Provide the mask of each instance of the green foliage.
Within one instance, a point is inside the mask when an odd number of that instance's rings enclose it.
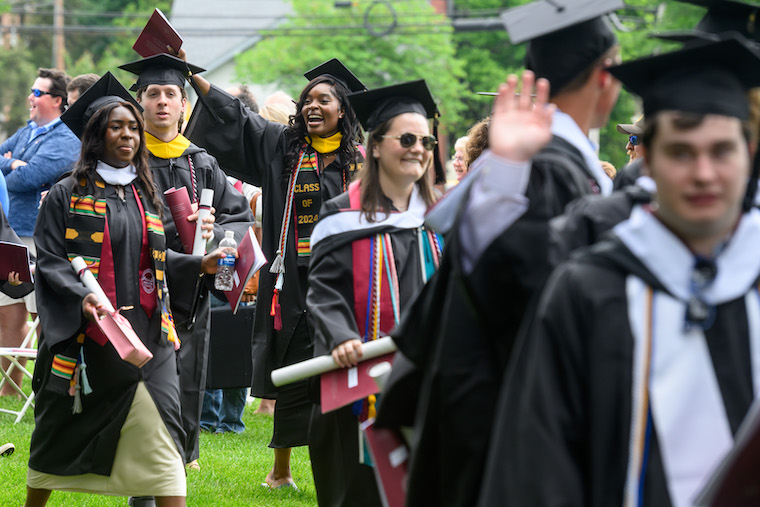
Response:
[[[462,83],[464,76],[462,62],[455,56],[452,41],[452,30],[445,17],[435,14],[427,0],[410,0],[391,4],[398,17],[398,27],[392,33],[381,36],[372,36],[363,24],[368,2],[358,2],[356,6],[346,9],[335,9],[332,2],[314,2],[310,0],[292,0],[294,14],[279,27],[270,32],[252,49],[238,56],[236,60],[237,75],[242,82],[275,83],[294,96],[298,96],[306,83],[302,73],[330,58],[337,57],[359,77],[369,89],[415,79],[425,78],[438,101],[443,123],[450,127],[457,124],[466,105],[460,99],[464,91]],[[371,12],[369,18],[371,29],[380,31],[391,22],[387,8],[377,4]],[[355,28],[335,28],[347,26]]]
[[[23,125],[29,117],[29,104],[27,100],[30,88],[36,74],[36,68],[30,61],[30,52],[21,46],[16,48],[0,51],[0,67],[5,75],[3,85],[0,89],[0,130],[10,135]],[[0,139],[7,137],[0,135]]]

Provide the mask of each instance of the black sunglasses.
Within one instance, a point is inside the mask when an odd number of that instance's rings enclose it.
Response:
[[[52,92],[44,91],[40,90],[32,87],[31,92],[34,97],[39,97],[43,95],[49,95],[53,96]]]
[[[632,135],[630,136],[629,137],[629,142],[632,146],[636,146],[640,144],[641,141],[639,136],[637,135]]]
[[[405,133],[395,136],[383,135],[382,138],[387,138],[398,139],[402,147],[407,148],[414,146],[418,139],[419,139],[423,147],[428,151],[433,151],[437,143],[437,141],[435,137],[431,135],[425,136],[418,136],[412,133]]]

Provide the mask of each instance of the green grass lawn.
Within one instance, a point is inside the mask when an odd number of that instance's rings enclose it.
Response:
[[[200,471],[188,470],[187,505],[201,507],[274,506],[295,507],[317,505],[307,447],[294,448],[291,462],[293,477],[300,490],[271,490],[260,486],[273,463],[273,451],[267,447],[272,434],[272,416],[253,415],[258,402],[246,407],[243,419],[247,428],[243,434],[201,434],[200,449]],[[0,445],[10,441],[16,445],[15,454],[0,460],[0,506],[22,506],[25,496],[25,484],[30,438],[33,427],[33,416],[31,409],[19,424],[13,424],[14,416],[0,413]],[[48,506],[127,506],[126,498],[58,492],[53,492]],[[21,401],[0,398],[0,408],[22,407]]]

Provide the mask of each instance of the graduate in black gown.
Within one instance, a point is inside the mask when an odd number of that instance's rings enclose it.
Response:
[[[632,92],[642,96],[647,124],[643,136],[644,156],[657,189],[652,205],[635,207],[630,218],[614,228],[614,235],[559,267],[547,285],[533,322],[521,341],[503,388],[480,505],[557,505],[580,506],[639,505],[690,506],[717,464],[733,444],[735,434],[760,388],[760,257],[760,213],[743,209],[750,169],[747,89],[760,85],[760,59],[744,39],[730,38],[720,42],[701,44],[678,51],[627,63],[610,69]]]
[[[307,272],[311,251],[309,239],[318,220],[321,203],[346,191],[363,159],[357,144],[362,140],[358,122],[347,98],[348,92],[365,90],[364,85],[336,58],[309,71],[304,75],[310,80],[301,93],[289,125],[268,121],[244,106],[240,100],[213,86],[200,76],[193,75],[208,107],[225,123],[220,126],[204,108],[196,108],[186,131],[190,139],[213,154],[227,174],[262,188],[263,208],[262,250],[270,262],[269,268],[261,270],[253,339],[253,397],[276,398],[273,437],[269,447],[275,448],[275,464],[265,480],[270,487],[293,487],[289,464],[291,447],[307,445],[308,422],[313,404],[305,381],[276,389],[271,382],[271,370],[311,358],[313,354],[313,334],[305,301]]]
[[[394,338],[402,351],[425,373],[415,424],[415,442],[412,446],[408,496],[408,505],[426,504],[470,506],[476,502],[491,432],[494,406],[514,340],[532,301],[549,274],[549,219],[562,213],[568,203],[581,196],[596,192],[607,195],[613,183],[602,169],[587,133],[590,128],[604,125],[619,93],[619,84],[605,69],[617,60],[616,36],[601,15],[617,8],[621,2],[587,2],[583,13],[569,6],[559,13],[546,2],[510,9],[514,16],[523,12],[524,22],[509,30],[514,41],[530,39],[526,62],[538,77],[548,79],[552,88],[548,99],[556,108],[551,119],[550,142],[518,164],[503,161],[488,151],[474,163],[467,177],[429,212],[427,222],[447,238],[446,250],[441,268],[428,283]],[[521,145],[525,132],[509,132],[517,146]],[[527,26],[532,29],[521,35],[511,32]],[[523,105],[530,106],[531,97],[526,92]]]
[[[215,159],[204,150],[190,142],[180,131],[187,103],[185,89],[187,69],[198,72],[203,70],[168,54],[160,54],[123,65],[120,68],[139,75],[137,81],[131,88],[139,102],[144,108],[146,146],[149,153],[149,162],[157,188],[162,196],[167,189],[185,187],[196,210],[203,189],[213,189],[212,215],[206,221],[212,224],[210,243],[217,244],[223,237],[226,230],[233,231],[236,241],[240,242],[254,221],[248,202],[227,180]],[[183,426],[187,434],[185,461],[190,466],[198,469],[200,422],[202,403],[205,391],[210,333],[210,302],[209,291],[213,289],[214,277],[199,277],[198,265],[187,255],[188,261],[183,268],[182,287],[176,286],[173,302],[175,322],[180,338],[187,345],[180,350],[180,379]],[[185,253],[168,205],[164,200],[164,223],[168,248]],[[188,220],[195,220],[198,214],[192,213]],[[217,293],[223,300],[225,295]]]
[[[161,218],[161,203],[148,166],[140,108],[109,72],[68,110],[61,118],[82,140],[82,153],[72,175],[54,185],[43,204],[35,232],[37,250],[36,293],[42,330],[33,381],[36,397],[35,424],[30,451],[27,506],[45,505],[52,489],[120,495],[155,495],[158,505],[185,506],[184,433],[181,424],[176,352],[180,345],[174,326],[169,298],[174,260],[181,255],[166,249]],[[123,360],[94,323],[93,312],[104,313],[104,307],[73,271],[69,260],[77,256],[84,258],[113,306],[121,311],[153,356],[141,369]],[[221,250],[197,260],[204,272],[214,273]]]
[[[437,115],[437,109],[425,82],[420,80],[350,95],[350,100],[368,134],[367,158],[362,170],[347,192],[326,202],[322,207],[321,218],[312,237],[313,251],[308,280],[307,304],[315,324],[315,355],[330,354],[344,368],[356,366],[362,355],[362,343],[388,335],[399,321],[401,315],[437,266],[441,253],[440,238],[423,226],[424,213],[433,202],[434,194],[428,172],[437,143],[426,120]],[[321,507],[381,506],[380,497],[373,472],[360,451],[359,423],[376,416],[376,396],[324,414],[316,405],[312,418],[309,441],[318,501]],[[370,290],[377,297],[367,297]]]

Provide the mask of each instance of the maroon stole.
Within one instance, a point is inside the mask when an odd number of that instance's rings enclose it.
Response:
[[[391,290],[395,290],[398,299],[397,282],[395,264],[389,235],[379,234],[357,240],[352,242],[352,249],[354,300],[355,317],[362,341],[370,341],[389,333],[395,325],[393,302]],[[355,181],[349,185],[349,193],[350,209],[355,210],[360,210],[360,181]],[[376,293],[378,284],[380,288],[379,307],[376,303]],[[383,244],[386,246],[384,262],[381,249]],[[388,280],[396,280],[395,287]],[[381,266],[377,266],[379,258]],[[388,273],[388,266],[392,272]]]
[[[132,185],[133,195],[140,211],[142,226],[142,237],[139,267],[140,279],[139,283],[140,297],[140,303],[150,320],[158,305],[156,287],[155,271],[153,271],[148,240],[148,234],[144,208],[134,186]],[[114,261],[108,222],[106,218],[104,226],[103,239],[98,276],[98,281],[109,300],[116,309],[116,295]],[[87,327],[86,334],[100,345],[104,346],[108,339],[94,322],[90,322]]]

